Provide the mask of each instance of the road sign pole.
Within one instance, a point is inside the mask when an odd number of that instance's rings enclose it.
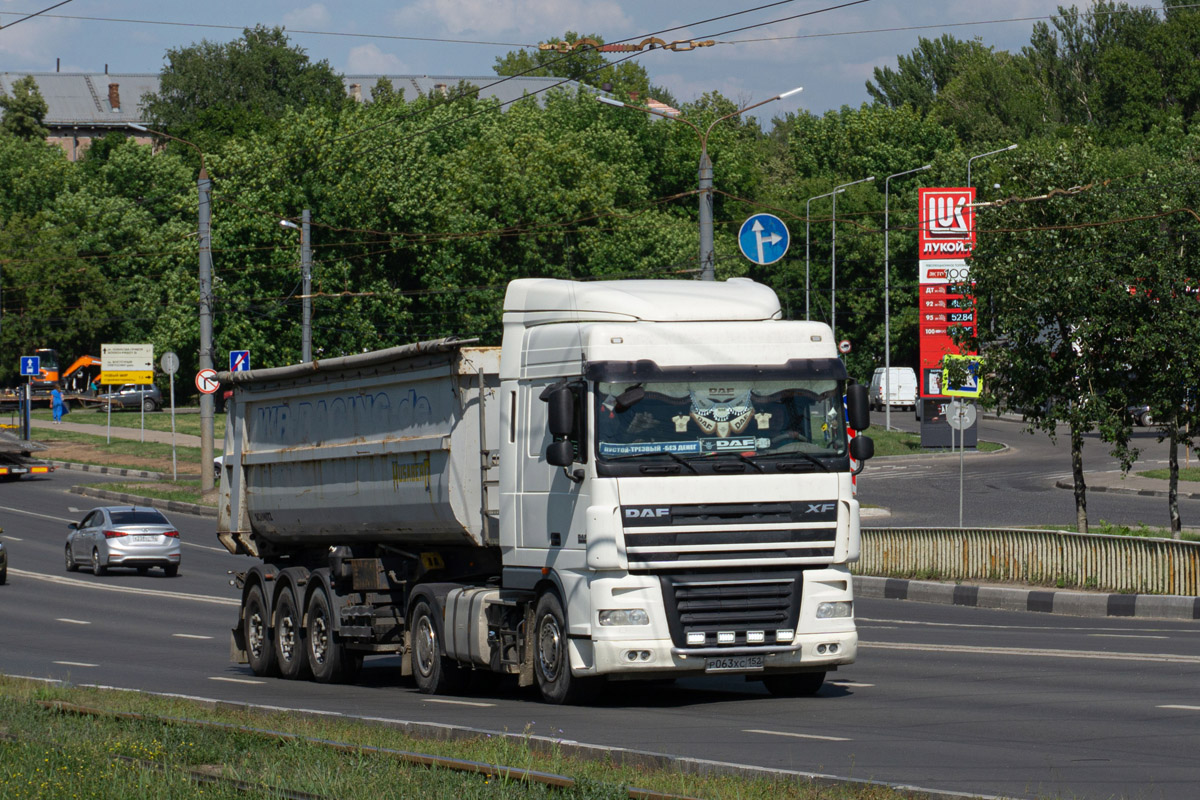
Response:
[[[177,468],[176,442],[175,403],[174,373],[173,370],[170,375],[171,424],[172,440],[172,456],[173,480],[178,481]]]

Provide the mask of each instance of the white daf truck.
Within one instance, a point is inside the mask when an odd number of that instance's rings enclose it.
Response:
[[[857,642],[849,564],[859,556],[859,508],[851,489],[851,457],[860,465],[873,453],[869,437],[847,435],[870,424],[866,386],[850,386],[827,325],[784,320],[774,291],[748,280],[579,282],[523,278],[507,287],[501,348],[443,339],[319,362],[220,375],[233,386],[220,485],[218,538],[232,552],[255,557],[254,566],[234,576],[242,600],[231,648],[257,674],[334,681],[353,679],[366,655],[399,652],[421,692],[453,693],[477,670],[514,675],[519,685],[537,684],[548,703],[577,702],[602,681],[739,673],[784,696],[813,694],[829,671],[855,660]]]

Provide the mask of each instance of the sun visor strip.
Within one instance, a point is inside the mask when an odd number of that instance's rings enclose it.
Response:
[[[591,362],[585,368],[586,379],[617,383],[628,382],[681,381],[692,379],[701,379],[717,375],[724,379],[737,380],[755,380],[764,378],[814,380],[846,380],[847,374],[844,363],[838,358],[822,358],[818,359],[793,359],[781,365],[748,365],[744,364],[662,367],[649,360]]]

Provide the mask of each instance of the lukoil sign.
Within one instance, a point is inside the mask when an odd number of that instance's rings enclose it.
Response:
[[[974,216],[973,212],[974,188],[920,188],[919,193],[919,259],[955,258],[959,260],[970,255],[975,243]]]

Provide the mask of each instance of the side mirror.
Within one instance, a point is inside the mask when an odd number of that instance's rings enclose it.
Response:
[[[569,467],[573,462],[573,458],[574,450],[571,441],[566,439],[561,439],[551,443],[547,448],[546,454],[547,461],[550,465],[560,467]]]
[[[870,412],[868,388],[861,384],[856,384],[847,388],[847,413],[849,426],[856,431],[861,432],[867,430],[870,426]]]
[[[860,464],[873,457],[874,453],[874,446],[873,441],[869,436],[859,435],[852,440],[850,446],[850,455]]]
[[[78,523],[74,522],[72,522],[67,524],[68,530],[69,530],[75,531],[73,530],[78,530]]]
[[[555,437],[568,437],[574,434],[575,426],[575,395],[565,384],[556,384],[547,387],[542,392],[539,398],[548,404],[548,425],[551,435]]]

